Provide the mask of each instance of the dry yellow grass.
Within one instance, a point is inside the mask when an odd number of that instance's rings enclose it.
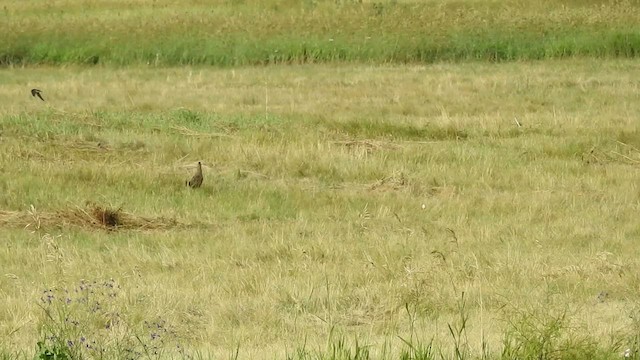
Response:
[[[483,336],[493,353],[499,354],[503,333],[524,326],[524,318],[544,323],[567,312],[564,336],[587,337],[607,349],[612,338],[626,348],[638,327],[629,316],[637,311],[639,261],[634,251],[639,232],[638,224],[640,143],[638,87],[640,69],[634,61],[573,61],[563,62],[413,66],[287,66],[227,69],[193,68],[64,68],[6,69],[0,71],[0,212],[23,216],[13,225],[0,216],[2,245],[0,249],[0,342],[5,348],[31,350],[37,340],[43,312],[36,304],[45,288],[72,287],[81,279],[116,279],[123,289],[117,301],[126,309],[131,322],[159,317],[173,324],[186,347],[226,357],[239,343],[241,358],[282,356],[305,344],[312,349],[322,348],[331,332],[368,344],[379,353],[385,340],[395,351],[403,345],[396,336],[409,337],[411,320],[404,307],[416,312],[415,332],[422,339],[436,338],[447,350],[451,347],[447,324],[455,324],[462,292],[470,315],[467,330],[469,349],[479,355]],[[119,207],[135,218],[164,218],[200,226],[176,228],[103,230],[52,223],[24,227],[30,211],[50,214],[83,205],[87,201]],[[183,186],[197,161],[203,161],[206,180],[201,190],[191,191]],[[43,90],[46,102],[35,101],[28,92],[33,86]]]

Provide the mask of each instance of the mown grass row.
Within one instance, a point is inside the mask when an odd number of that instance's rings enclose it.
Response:
[[[412,4],[380,3],[337,5],[333,3],[307,4],[236,5],[225,3],[207,7],[196,2],[178,7],[160,3],[157,7],[117,3],[109,7],[99,7],[100,1],[88,2],[94,5],[74,9],[75,0],[69,0],[43,13],[40,8],[10,4],[0,16],[0,30],[5,36],[0,42],[0,65],[51,64],[95,64],[206,65],[232,66],[283,63],[355,62],[431,63],[441,61],[504,61],[550,59],[581,56],[634,58],[640,54],[640,28],[635,20],[640,17],[640,5],[630,2],[566,6],[550,2],[534,5],[505,2],[501,7],[494,2],[452,3],[444,1]]]

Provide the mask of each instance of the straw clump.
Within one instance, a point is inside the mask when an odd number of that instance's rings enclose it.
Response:
[[[49,227],[66,227],[73,226],[85,228],[94,228],[111,230],[128,229],[148,230],[173,228],[180,224],[174,219],[161,217],[145,217],[126,212],[120,208],[116,208],[89,203],[83,207],[77,206],[51,211],[38,211],[32,206],[28,211],[0,211],[0,226],[7,227],[19,227],[37,229]]]

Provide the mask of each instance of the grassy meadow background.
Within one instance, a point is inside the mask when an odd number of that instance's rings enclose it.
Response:
[[[230,358],[237,359],[611,359],[640,357],[640,261],[636,253],[640,230],[640,65],[640,4],[634,1],[501,1],[479,0],[406,2],[290,1],[8,1],[0,3],[0,238],[0,359],[83,359]],[[199,160],[204,164],[204,186],[198,190],[184,187]],[[42,89],[45,103],[29,95],[31,88]]]
[[[561,58],[575,56],[606,57],[635,57],[639,55],[640,37],[637,26],[640,10],[636,1],[551,0],[533,1],[520,0],[392,1],[245,0],[176,2],[163,0],[61,1],[32,1],[6,0],[0,10],[0,64],[84,64],[221,65],[249,65],[331,62],[416,63],[465,60],[499,61]]]

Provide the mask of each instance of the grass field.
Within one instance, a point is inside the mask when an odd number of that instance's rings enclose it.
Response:
[[[640,108],[636,2],[557,1],[531,2],[482,0],[418,2],[250,2],[190,3],[67,0],[54,3],[6,1],[0,15],[0,122],[0,359],[236,358],[241,359],[615,359],[640,357],[640,262],[635,251],[640,232]],[[185,187],[199,160],[204,164],[204,185],[197,190]],[[302,48],[298,39],[321,39],[312,47]],[[30,96],[31,88],[41,89],[45,102]],[[358,45],[363,38],[374,43],[370,48]]]
[[[350,349],[357,343],[378,356],[387,343],[391,354],[408,348],[397,336],[426,344],[432,340],[448,357],[455,346],[447,325],[460,326],[462,316],[467,321],[459,348],[466,354],[481,355],[483,340],[492,356],[501,354],[508,333],[516,351],[583,352],[601,351],[604,357],[618,357],[622,347],[632,347],[639,330],[636,320],[639,263],[633,251],[638,234],[638,166],[640,162],[637,88],[638,66],[632,61],[586,61],[420,66],[275,66],[268,68],[209,69],[205,68],[154,69],[48,68],[2,71],[3,108],[1,133],[3,268],[0,321],[5,347],[29,352],[38,340],[39,327],[48,321],[39,305],[43,289],[75,289],[82,279],[101,282],[113,278],[122,288],[113,302],[131,331],[144,331],[143,322],[161,319],[173,325],[184,347],[225,356],[239,345],[242,356],[298,354],[296,350],[323,351],[330,335]],[[93,218],[95,207],[123,208],[123,229],[108,230]],[[204,188],[193,191],[183,186],[198,159],[206,164]],[[93,321],[82,330],[114,346],[114,336],[94,326],[111,312],[87,313]],[[29,97],[28,89],[36,85],[44,89],[45,102]]]

